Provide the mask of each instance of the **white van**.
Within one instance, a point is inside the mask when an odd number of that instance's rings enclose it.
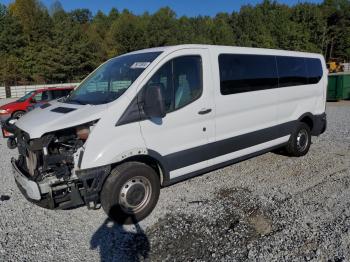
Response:
[[[309,151],[312,135],[317,136],[326,130],[326,103],[327,71],[323,55],[316,54],[265,49],[202,45],[181,45],[148,49],[130,53],[108,60],[87,77],[68,97],[42,106],[27,114],[11,127],[15,136],[11,141],[12,145],[17,146],[19,153],[18,159],[12,159],[15,179],[19,187],[27,199],[41,206],[52,209],[68,209],[84,205],[94,209],[102,206],[110,218],[120,223],[134,223],[146,217],[156,205],[161,187],[282,147],[290,156],[303,156]]]

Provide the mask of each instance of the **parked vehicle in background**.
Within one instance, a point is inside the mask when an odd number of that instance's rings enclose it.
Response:
[[[327,67],[329,71],[329,73],[336,73],[343,72],[344,70],[344,66],[342,62],[342,59],[336,58],[330,58],[328,62],[327,63]]]
[[[14,143],[18,147],[19,157],[12,159],[15,179],[23,194],[33,203],[51,209],[70,209],[84,204],[93,209],[102,206],[108,216],[119,223],[134,223],[143,219],[152,211],[158,200],[160,188],[203,173],[282,147],[291,156],[300,157],[307,153],[311,144],[311,136],[321,135],[326,129],[326,104],[327,70],[323,55],[316,54],[266,49],[200,45],[181,45],[142,50],[116,57],[103,64],[89,76],[63,101],[58,101],[30,112],[13,125]]]
[[[29,109],[35,106],[39,106],[51,100],[66,96],[75,88],[71,87],[63,87],[61,88],[48,88],[35,90],[27,93],[27,94],[15,101],[1,106],[0,109],[0,121],[3,122],[12,117],[13,118],[18,119],[24,115]]]

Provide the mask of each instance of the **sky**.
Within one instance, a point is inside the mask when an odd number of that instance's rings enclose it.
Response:
[[[251,0],[247,1],[237,0],[59,0],[66,11],[68,11],[79,8],[88,8],[95,14],[98,10],[102,10],[103,12],[107,13],[114,7],[121,11],[124,9],[128,9],[136,14],[141,14],[146,11],[153,13],[163,6],[168,6],[175,11],[178,16],[184,15],[189,16],[207,15],[212,16],[220,12],[226,12],[230,13],[233,11],[238,11],[242,5],[249,4],[255,5],[256,4],[262,2],[262,0]],[[300,0],[278,0],[278,2],[290,5],[296,4],[300,2],[305,2]],[[48,7],[55,1],[53,0],[40,0]],[[0,0],[0,3],[7,5],[14,0]],[[319,3],[322,0],[307,0],[306,2]]]

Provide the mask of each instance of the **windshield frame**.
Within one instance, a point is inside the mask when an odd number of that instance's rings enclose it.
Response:
[[[141,52],[129,53],[112,58],[103,63],[87,76],[65,99],[64,103],[83,105],[89,104],[90,105],[98,105],[110,103],[117,100],[131,87],[150,66],[164,52],[160,51],[153,51],[149,52]],[[86,97],[89,93],[88,90],[88,84],[96,85],[96,94],[104,93],[107,99],[102,101],[97,100],[88,100],[80,99],[85,95]],[[131,82],[124,88],[122,87],[120,92],[117,86],[117,91],[113,90],[113,83],[124,82]],[[91,81],[95,78],[100,74],[107,78],[102,81]],[[98,90],[101,84],[107,84],[107,89]],[[116,69],[121,72],[117,74],[112,71]],[[78,91],[86,91],[86,93],[79,94]],[[117,79],[123,76],[128,79]],[[115,97],[109,97],[112,93]],[[125,72],[121,73],[123,69]],[[121,94],[115,94],[119,92]]]

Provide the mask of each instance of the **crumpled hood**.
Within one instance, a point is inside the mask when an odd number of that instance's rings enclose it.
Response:
[[[107,105],[79,105],[56,102],[54,102],[50,102],[50,106],[43,108],[39,107],[34,110],[29,112],[22,117],[16,122],[16,126],[22,130],[28,133],[31,139],[40,137],[44,134],[50,132],[67,128],[72,127],[92,121],[96,120],[101,118],[102,114],[107,107]]]

